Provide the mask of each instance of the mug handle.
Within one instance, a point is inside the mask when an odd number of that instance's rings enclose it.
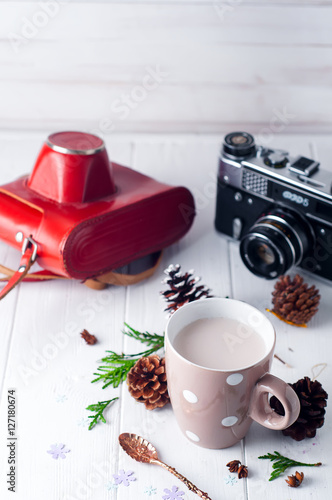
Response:
[[[249,416],[254,420],[265,427],[276,430],[282,430],[293,424],[298,418],[300,411],[300,403],[297,395],[293,389],[284,381],[270,374],[266,374],[260,378],[254,387],[249,407]],[[277,414],[270,406],[268,397],[269,393],[275,396],[282,403],[285,412],[284,416]]]

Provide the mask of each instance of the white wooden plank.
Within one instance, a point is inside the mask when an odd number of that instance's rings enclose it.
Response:
[[[108,348],[121,352],[123,341],[121,332],[125,308],[125,289],[113,287],[100,292],[89,289],[78,282],[60,282],[22,283],[0,303],[4,347],[1,351],[1,372],[6,369],[1,402],[1,442],[5,442],[7,425],[6,414],[8,388],[15,388],[17,396],[17,415],[18,429],[17,468],[20,478],[17,484],[19,497],[23,498],[25,491],[32,498],[68,498],[105,499],[109,496],[105,485],[113,479],[112,474],[117,471],[117,439],[121,405],[118,401],[106,414],[108,425],[99,424],[95,429],[88,431],[86,420],[91,413],[85,410],[87,405],[115,397],[119,391],[112,389],[102,390],[102,383],[91,384],[99,360]],[[29,134],[1,135],[2,143],[8,146],[0,151],[2,163],[8,167],[2,174],[3,180],[10,181],[10,175],[24,173],[26,158],[37,154],[45,133]],[[113,141],[111,148],[116,160],[129,164],[131,160],[131,142],[122,138],[118,143]],[[64,442],[70,450],[66,463],[58,463],[47,454],[51,444]],[[17,264],[17,252],[1,244],[1,255],[7,256],[4,263],[13,267]],[[79,336],[84,327],[97,336],[99,342],[94,346],[87,346]],[[7,453],[1,451],[1,470],[8,470]],[[1,497],[8,498],[6,484],[1,484]],[[59,474],[67,477],[59,482]],[[15,151],[13,159],[10,152]],[[18,311],[15,317],[15,305]]]
[[[122,397],[125,402],[126,412],[122,414],[121,431],[126,432],[135,432],[151,441],[157,448],[160,454],[160,458],[176,468],[199,487],[210,494],[211,498],[218,498],[218,494],[225,494],[228,488],[223,479],[227,469],[224,470],[225,463],[232,459],[234,454],[241,455],[241,447],[237,446],[231,450],[227,450],[221,455],[217,450],[204,450],[192,444],[180,433],[170,407],[150,412],[141,405],[135,402],[128,392],[127,387],[123,387]],[[166,320],[162,310],[164,306],[158,296],[162,286],[158,275],[145,284],[133,287],[129,290],[126,320],[129,324],[145,330],[161,333],[165,326]],[[151,485],[157,487],[158,497],[162,494],[164,488],[170,488],[175,485],[185,492],[185,498],[194,498],[195,494],[190,494],[187,489],[182,487],[181,483],[167,474],[162,470],[151,470],[151,466],[133,463],[125,454],[119,456],[122,468],[135,470],[140,483],[135,492],[123,489],[117,491],[120,499],[132,498],[134,493],[138,497],[142,496],[142,489],[146,486]],[[241,484],[237,484],[229,498],[245,498]],[[128,340],[125,345],[127,352],[137,352],[142,347]],[[189,261],[193,259],[188,250],[183,256]],[[217,246],[218,257],[223,256]],[[163,265],[167,265],[169,261],[164,258]],[[216,477],[214,471],[221,471]]]
[[[193,226],[187,235],[177,244],[170,248],[166,255],[166,264],[179,262],[185,270],[193,269],[212,290],[215,295],[225,296],[229,294],[229,279],[227,271],[221,278],[218,272],[214,272],[214,268],[219,269],[223,264],[219,254],[220,252],[225,259],[225,249],[218,236],[213,230],[218,156],[221,141],[218,136],[208,138],[196,136],[186,137],[174,137],[161,141],[156,138],[148,140],[143,138],[135,140],[133,167],[146,174],[153,176],[157,176],[158,180],[174,185],[183,185],[190,189],[195,199],[196,215]],[[206,261],[200,256],[208,251],[209,259]]]
[[[125,383],[120,390],[102,390],[100,385],[90,384],[91,376],[106,349],[136,353],[143,347],[120,334],[124,320],[139,329],[162,333],[166,323],[164,304],[158,292],[165,287],[160,282],[163,277],[162,269],[172,262],[180,262],[184,271],[193,268],[215,295],[227,295],[250,302],[262,310],[268,305],[273,284],[254,277],[243,265],[238,254],[238,245],[215,233],[213,226],[215,200],[213,186],[217,173],[217,158],[222,136],[176,135],[163,136],[131,134],[130,136],[110,135],[105,137],[110,157],[165,182],[188,185],[194,193],[199,210],[194,226],[185,238],[165,251],[162,263],[154,277],[127,290],[112,288],[100,293],[88,289],[78,283],[24,283],[0,304],[2,325],[12,323],[11,345],[6,338],[2,347],[9,354],[4,388],[15,386],[18,394],[19,464],[18,498],[103,500],[114,497],[119,499],[148,498],[143,489],[150,485],[157,488],[156,499],[165,494],[163,490],[177,484],[185,493],[184,500],[198,498],[165,471],[132,461],[118,448],[117,437],[121,431],[137,432],[151,440],[158,448],[160,457],[210,494],[211,498],[254,499],[268,496],[272,500],[287,496],[325,500],[329,498],[327,488],[330,471],[331,454],[326,437],[330,435],[331,424],[327,414],[326,425],[317,432],[317,438],[298,443],[253,424],[243,445],[220,451],[201,449],[181,436],[170,407],[157,411],[149,412],[130,397]],[[277,330],[277,353],[294,367],[288,368],[274,360],[273,373],[292,383],[304,375],[311,375],[311,367],[317,362],[327,361],[326,354],[331,351],[330,318],[331,287],[317,281],[323,297],[319,312],[307,329],[293,329],[271,316]],[[1,134],[0,162],[12,170],[0,169],[0,183],[26,171],[45,136],[44,132],[14,134]],[[275,449],[305,461],[323,461],[323,468],[304,469],[305,481],[300,490],[290,491],[282,478],[272,483],[266,482],[271,468],[270,463],[258,461],[257,456]],[[270,145],[317,158],[329,169],[329,137],[278,135],[268,137]],[[121,401],[106,413],[108,425],[101,424],[90,432],[76,423],[89,413],[83,409],[90,403],[111,397],[121,391]],[[249,479],[238,481],[234,486],[225,483],[228,473],[225,463],[236,457],[249,466]],[[116,492],[108,491],[106,485],[120,469],[134,470],[137,480],[126,489],[121,484]],[[66,459],[55,461],[46,452],[50,444],[61,441],[71,449]],[[85,327],[99,338],[97,346],[86,346],[77,333]],[[0,440],[4,444],[6,424],[4,392],[0,410]],[[331,392],[329,367],[318,377],[324,388]],[[7,263],[16,262],[16,253],[0,245]],[[7,470],[6,451],[4,446],[0,452],[1,470]],[[7,301],[15,298],[17,302],[15,316]],[[0,485],[1,498],[10,499],[5,486]],[[311,275],[306,275],[307,281],[315,281]],[[61,403],[61,396],[68,396]]]
[[[71,50],[68,51],[68,41],[60,39],[56,44],[41,40],[31,44],[28,51],[23,50],[14,57],[9,45],[0,55],[1,64],[4,69],[2,77],[3,82],[24,81],[30,86],[39,83],[49,84],[51,79],[54,83],[72,85],[88,84],[114,86],[120,96],[123,87],[141,85],[145,82],[144,78],[150,78],[149,84],[155,87],[150,92],[157,91],[159,86],[170,85],[241,85],[245,88],[256,86],[281,85],[315,86],[326,87],[331,84],[331,46],[318,47],[285,45],[267,47],[263,42],[259,45],[246,44],[240,48],[241,42],[227,43],[201,38],[176,43],[176,51],[173,42],[165,43],[159,40],[153,43],[148,39],[133,51],[134,40],[76,40],[69,43]],[[161,78],[153,84],[153,79],[156,74]],[[58,57],[59,52],[63,52],[63,57]]]
[[[1,441],[4,442],[7,388],[16,388],[17,402],[18,438],[17,469],[19,473],[18,491],[21,496],[26,488],[33,499],[47,497],[56,500],[60,498],[79,498],[86,489],[86,498],[108,498],[105,484],[112,478],[111,473],[116,468],[118,424],[121,406],[117,403],[107,414],[108,424],[98,426],[90,432],[85,428],[78,427],[78,423],[91,414],[84,409],[89,404],[108,399],[116,395],[118,391],[110,389],[102,391],[101,385],[91,384],[97,361],[107,348],[122,351],[122,336],[120,332],[124,316],[125,289],[115,288],[100,292],[88,289],[79,283],[65,282],[39,284],[29,283],[21,285],[16,319],[13,331],[12,346],[9,354],[1,410]],[[64,468],[46,453],[52,443],[65,443],[70,450]],[[96,346],[88,347],[80,337],[80,333],[85,327],[100,340]],[[65,480],[59,481],[58,474],[65,470]],[[2,461],[2,470],[7,470],[8,466]],[[30,479],[39,477],[38,481]]]
[[[256,131],[269,129],[272,122],[272,129],[293,132],[319,132],[331,130],[331,115],[330,111],[331,93],[330,88],[320,88],[319,93],[321,99],[317,100],[317,89],[310,87],[297,87],[271,86],[262,91],[257,87],[242,88],[234,85],[225,87],[213,86],[205,87],[188,85],[175,87],[165,84],[155,93],[149,94],[134,110],[125,105],[125,115],[108,111],[109,106],[120,98],[123,91],[132,91],[132,86],[124,86],[120,93],[115,89],[108,89],[106,85],[99,85],[95,88],[85,83],[79,86],[36,84],[28,90],[25,84],[18,82],[14,83],[2,82],[0,86],[0,91],[9,97],[3,105],[3,111],[0,121],[0,127],[10,129],[21,127],[52,130],[63,129],[100,129],[107,132],[129,132],[133,130],[137,132],[219,132],[231,127],[254,127]],[[32,97],[23,108],[13,107],[13,96],[24,96]],[[44,93],[48,94],[48,106],[46,114],[42,104]],[[60,89],[65,93],[59,102]],[[81,102],[87,102],[86,106],[81,106]],[[99,97],[95,100],[96,92]]]
[[[246,5],[242,3],[231,2],[227,3],[217,2],[199,5],[164,4],[160,5],[141,3],[131,5],[119,3],[114,4],[100,3],[58,3],[58,8],[54,14],[41,15],[45,10],[37,2],[15,3],[9,2],[1,5],[6,15],[0,19],[0,37],[8,41],[8,32],[23,36],[27,34],[32,39],[65,40],[86,39],[88,26],[89,40],[102,39],[121,40],[125,38],[139,42],[150,40],[177,43],[192,40],[239,42],[239,29],[241,29],[243,43],[265,43],[290,44],[331,43],[331,36],[329,27],[330,5],[317,7],[309,5],[302,9],[292,5],[270,5],[263,9],[258,5]],[[217,11],[218,7],[231,6],[227,12]],[[25,20],[32,22],[32,27],[27,21],[27,25],[32,31],[25,33]],[[33,28],[36,23],[36,33]],[[282,28],[282,37],[279,36]]]
[[[4,3],[0,24],[1,49],[0,60],[3,72],[0,90],[6,97],[1,104],[0,127],[43,129],[51,130],[66,127],[105,128],[107,132],[142,131],[187,131],[214,132],[233,124],[252,123],[256,130],[273,119],[274,110],[287,108],[288,113],[296,116],[287,124],[291,132],[313,130],[320,132],[331,130],[330,93],[331,10],[329,6],[310,6],[300,9],[295,5],[231,5],[232,9],[220,17],[220,4],[182,5],[79,3],[61,5],[55,16],[44,22],[30,38],[25,38],[16,53],[8,39],[8,34],[23,32],[26,20],[39,19],[41,8],[38,3]],[[166,76],[149,93],[142,87],[142,79],[158,66]],[[123,94],[133,94],[130,105],[123,106]]]
[[[311,487],[301,489],[301,499],[318,499],[324,496],[328,497],[327,491],[322,492],[322,485],[328,482],[330,451],[327,437],[331,431],[331,423],[327,417],[324,427],[318,431],[315,438],[297,442],[279,432],[270,431],[254,423],[245,440],[245,450],[246,460],[252,474],[248,483],[248,498],[259,498],[268,490],[269,499],[274,500],[280,497],[282,491],[287,492],[284,480],[288,474],[272,482],[267,482],[272,469],[270,461],[261,461],[257,457],[276,450],[281,453],[297,460],[311,463],[320,461],[324,462],[324,467],[311,469],[303,468],[304,474]],[[270,320],[274,324],[277,334],[276,353],[293,368],[288,368],[275,359],[272,368],[273,373],[288,382],[293,383],[306,375],[313,379],[312,367],[319,363],[328,363],[327,354],[332,348],[329,330],[330,315],[329,308],[332,297],[331,286],[299,269],[298,271],[310,285],[315,284],[320,290],[322,297],[319,312],[310,322],[307,329],[289,326],[266,312]],[[268,308],[272,308],[271,295],[275,281],[266,281],[251,274],[245,267],[240,258],[237,243],[230,241],[231,269],[234,297],[247,302],[253,305],[263,312]],[[309,144],[309,139],[290,136],[281,143],[287,148],[296,147],[304,154],[312,154],[316,144]],[[329,366],[318,378],[327,392],[331,392],[331,378],[329,374],[330,370]],[[288,473],[293,474],[296,469],[289,469]],[[275,138],[272,145],[276,145]]]
[[[161,271],[171,263],[180,263],[183,271],[193,268],[215,295],[230,295],[230,285],[228,271],[224,266],[228,258],[226,246],[211,229],[214,209],[214,196],[205,200],[189,235],[165,252],[160,270],[144,284],[137,285],[129,289],[126,322],[139,329],[162,333],[167,320],[163,311],[165,304],[158,293],[166,287],[160,281],[165,277]],[[121,427],[122,431],[137,433],[144,436],[157,446],[161,458],[181,472],[199,487],[210,494],[211,498],[217,498],[227,492],[229,487],[224,480],[227,470],[224,465],[233,458],[233,454],[242,454],[240,445],[221,454],[215,450],[204,450],[190,443],[180,432],[170,408],[149,412],[132,398],[124,386],[122,395],[127,410],[122,416]],[[215,181],[216,167],[216,159],[219,143],[218,139],[191,138],[190,140],[179,137],[160,142],[157,138],[135,140],[134,168],[151,175],[158,171],[160,180],[174,184],[184,184],[190,187],[196,195],[197,201],[199,193],[204,194],[204,187]],[[135,470],[142,486],[149,485],[156,486],[159,497],[163,492],[163,488],[170,488],[174,484],[185,492],[185,498],[195,498],[181,484],[161,470],[152,470],[146,465],[134,464],[124,455],[119,458],[124,467]],[[232,491],[233,495],[226,498],[245,498],[243,486],[240,482]],[[134,341],[128,339],[124,345],[128,352],[137,352],[141,347]],[[128,490],[117,491],[120,499],[132,498],[133,493]],[[217,477],[213,471],[218,471]]]
[[[301,499],[319,499],[323,495],[321,485],[328,483],[330,450],[327,437],[331,431],[331,423],[327,416],[325,427],[318,430],[316,438],[297,442],[288,437],[283,436],[279,431],[274,432],[263,428],[257,424],[253,424],[245,440],[245,451],[247,464],[252,474],[252,478],[248,482],[248,490],[249,498],[256,498],[268,488],[270,500],[279,499],[282,489],[286,487],[283,477],[270,483],[267,482],[272,469],[270,461],[262,462],[257,457],[276,450],[284,455],[297,460],[311,463],[321,461],[325,464],[323,468],[303,469],[306,478],[310,483],[310,487],[301,489]],[[319,288],[323,298],[317,316],[311,320],[307,329],[302,329],[289,326],[267,313],[268,317],[274,325],[277,333],[276,353],[294,368],[287,368],[275,359],[272,368],[272,373],[288,382],[293,383],[306,375],[313,379],[312,368],[316,363],[329,363],[327,353],[332,349],[329,327],[330,316],[329,307],[332,297],[331,286],[316,280],[313,276],[304,275],[306,280],[310,284],[314,284]],[[252,275],[244,266],[238,253],[237,244],[231,243],[232,278],[234,293],[234,297],[247,302],[253,305],[263,312],[272,305],[271,298],[274,282],[265,281]],[[331,392],[330,369],[329,367],[318,378],[327,392]],[[289,474],[295,473],[295,469],[290,469]]]
[[[0,327],[2,343],[2,348],[0,351],[0,395],[2,391],[3,379],[7,365],[11,343],[16,307],[18,292],[18,290],[14,290],[7,298],[7,302],[0,302]],[[8,255],[10,252],[7,245],[0,241],[0,263],[8,267],[10,264],[10,258]],[[0,283],[0,289],[2,289],[5,283]]]

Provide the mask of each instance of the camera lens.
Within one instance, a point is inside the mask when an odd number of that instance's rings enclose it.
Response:
[[[223,148],[224,153],[231,155],[235,157],[242,157],[251,156],[255,153],[256,149],[254,140],[253,136],[248,133],[244,132],[234,132],[229,134],[225,136]]]
[[[275,261],[275,257],[274,253],[269,246],[265,243],[260,243],[257,249],[257,255],[260,262],[261,260],[264,264],[269,265],[273,264]]]
[[[314,234],[310,225],[302,215],[286,207],[275,207],[270,210],[259,218],[246,234],[242,237],[240,245],[240,253],[243,261],[250,271],[259,276],[269,279],[273,279],[285,273],[291,266],[300,264],[303,258],[307,253],[309,249],[313,247],[315,240]]]

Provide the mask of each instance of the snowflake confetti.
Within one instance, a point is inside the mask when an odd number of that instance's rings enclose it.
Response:
[[[149,496],[155,495],[157,492],[157,488],[153,488],[152,486],[149,486],[144,489],[144,493]]]
[[[112,490],[116,490],[118,488],[118,484],[113,483],[115,482],[110,481],[105,485],[107,489],[107,490],[111,491]]]
[[[89,425],[90,421],[88,417],[81,417],[81,419],[77,420],[77,425],[81,427],[87,427]]]
[[[56,402],[61,403],[62,403],[69,399],[68,398],[65,394],[57,394],[55,398]]]
[[[70,451],[64,444],[60,443],[61,444],[56,444],[50,445],[50,447],[51,449],[46,452],[52,455],[52,458],[57,459],[60,457],[60,458],[65,459],[66,457],[66,455],[65,454],[70,452]]]
[[[129,486],[131,481],[136,481],[136,479],[137,478],[133,477],[134,472],[129,470],[130,471],[125,471],[122,469],[121,469],[118,474],[113,474],[114,481],[116,485],[122,484],[127,487]]]
[[[236,477],[229,475],[225,477],[224,478],[225,483],[230,485],[233,486],[238,482],[236,478]]]
[[[184,494],[184,492],[183,491],[179,491],[178,487],[174,486],[173,485],[171,490],[170,490],[166,488],[165,487],[164,492],[167,494],[162,497],[163,499],[164,500],[183,500],[182,497]]]

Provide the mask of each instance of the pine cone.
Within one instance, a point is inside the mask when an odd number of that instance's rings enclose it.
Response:
[[[85,328],[81,333],[81,337],[83,338],[88,345],[93,345],[97,342],[97,338],[93,335],[89,333]]]
[[[209,295],[210,290],[203,285],[197,286],[196,284],[200,281],[200,277],[193,277],[193,270],[185,273],[186,274],[180,274],[181,267],[179,264],[175,265],[171,265],[163,272],[170,277],[166,279],[162,283],[168,284],[170,288],[164,292],[160,292],[169,304],[165,311],[171,314],[173,313],[184,304],[197,300],[204,297],[208,298],[213,296]]]
[[[226,465],[229,469],[230,472],[237,472],[241,463],[239,460],[233,460],[226,464]]]
[[[165,358],[161,358],[157,355],[150,355],[150,356],[140,358],[127,374],[127,381],[130,394],[138,401],[144,403],[147,409],[151,410],[157,407],[162,407],[170,401],[167,390],[167,386],[165,366]]]
[[[291,323],[298,325],[308,323],[310,320],[318,310],[319,301],[320,299],[319,291],[313,284],[309,289],[307,284],[303,282],[303,278],[297,274],[292,281],[289,275],[281,276],[275,285],[275,289],[272,294],[273,296],[272,302],[274,306],[273,311],[275,313],[283,319]]]
[[[295,475],[288,476],[288,479],[285,480],[287,484],[291,487],[299,487],[301,484],[304,478],[304,474],[303,472],[299,473],[300,472],[296,471]]]
[[[239,469],[238,470],[238,477],[239,479],[248,477],[248,467],[244,465],[240,465]]]
[[[299,398],[301,407],[299,416],[295,423],[286,429],[282,431],[284,435],[289,436],[297,441],[301,441],[306,437],[313,438],[316,434],[316,430],[324,425],[324,418],[328,395],[318,381],[311,381],[307,376],[293,384],[289,384],[295,391]],[[284,415],[284,408],[278,399],[273,395],[270,400],[271,407],[280,415]]]

